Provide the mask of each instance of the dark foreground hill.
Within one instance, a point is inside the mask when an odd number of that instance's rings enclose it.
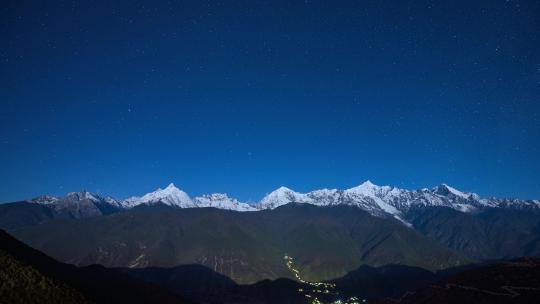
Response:
[[[400,298],[386,300],[381,303],[387,304],[446,304],[455,303],[494,304],[513,303],[517,304],[538,303],[540,296],[540,258],[522,258],[510,261],[497,263],[464,271],[458,274],[449,277],[429,286],[404,295]]]
[[[189,303],[179,296],[168,292],[157,286],[137,280],[123,273],[100,266],[77,267],[58,262],[44,254],[31,248],[15,239],[5,232],[0,230],[0,283],[0,298],[2,303],[139,303]]]
[[[0,303],[91,303],[83,294],[65,283],[46,276],[30,265],[20,261],[15,257],[0,249]]]
[[[445,270],[435,273],[418,268],[399,265],[390,265],[379,267],[362,266],[343,277],[328,282],[335,284],[334,293],[329,295],[318,295],[322,303],[332,303],[336,300],[356,297],[360,301],[365,300],[369,303],[401,304],[491,303],[505,304],[536,303],[540,296],[540,258],[522,258],[516,260],[472,265]],[[299,290],[307,290],[314,287],[288,279],[266,280],[250,285],[236,285],[227,278],[216,274],[207,268],[201,272],[201,266],[188,265],[167,269],[154,268],[146,269],[124,269],[124,271],[138,278],[155,283],[175,293],[185,296],[194,301],[202,303],[277,303],[285,304],[312,303]]]
[[[226,277],[200,265],[184,265],[171,268],[156,268],[156,267],[133,269],[126,268],[121,270],[137,278],[157,285],[193,301],[203,303],[296,303],[306,303],[310,302],[299,289],[308,291],[314,287],[289,279],[265,280],[249,285],[240,285]],[[319,295],[319,299],[331,301],[353,297],[370,300],[399,296],[407,291],[413,291],[432,283],[443,277],[444,273],[434,273],[420,268],[398,265],[388,265],[379,267],[362,266],[342,277],[328,282],[335,284],[335,294],[323,296]]]
[[[395,220],[375,217],[358,208],[348,206],[320,207],[304,204],[289,204],[273,210],[254,212],[238,212],[209,208],[182,209],[165,206],[142,206],[110,215],[74,220],[54,220],[42,224],[10,231],[19,239],[61,261],[81,265],[100,264],[109,267],[171,267],[188,264],[201,264],[229,277],[239,283],[254,283],[265,279],[292,278],[292,274],[285,265],[283,258],[286,253],[294,258],[307,280],[318,281],[340,277],[364,264],[375,266],[390,264],[400,264],[435,270],[469,263],[470,260],[446,248]]]

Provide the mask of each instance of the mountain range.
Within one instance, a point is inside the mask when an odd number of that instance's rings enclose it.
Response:
[[[408,212],[413,209],[431,207],[447,207],[463,213],[476,213],[489,208],[512,209],[540,209],[540,200],[501,199],[497,198],[483,198],[474,193],[460,191],[446,184],[442,184],[431,189],[408,190],[390,186],[379,186],[372,183],[368,180],[356,187],[344,190],[332,189],[322,189],[304,193],[296,192],[286,187],[281,187],[269,193],[257,203],[246,203],[230,197],[226,194],[216,193],[192,198],[185,192],[179,189],[172,183],[163,189],[159,189],[139,197],[134,196],[123,200],[117,200],[109,196],[102,196],[84,191],[69,193],[66,197],[48,196],[41,196],[28,201],[50,207],[56,211],[77,218],[111,213],[117,210],[128,209],[141,205],[150,205],[158,203],[180,208],[214,207],[219,209],[239,211],[257,211],[275,208],[290,203],[303,203],[322,206],[348,205],[357,207],[379,217],[392,217],[406,224],[411,225],[405,219]]]
[[[64,197],[43,196],[25,201],[0,204],[0,227],[26,243],[60,261],[81,266],[99,264],[109,267],[141,268],[146,267],[172,267],[188,264],[201,264],[240,283],[253,283],[264,279],[295,278],[283,261],[284,254],[294,257],[306,279],[317,281],[337,278],[363,265],[378,267],[390,264],[408,265],[434,271],[480,261],[540,255],[540,204],[538,200],[483,198],[473,193],[463,192],[444,184],[430,189],[408,190],[387,186],[377,186],[368,181],[348,190],[324,189],[302,194],[281,186],[256,203],[243,203],[224,194],[215,194],[192,197],[172,184],[142,196],[120,200],[83,191],[70,193]]]

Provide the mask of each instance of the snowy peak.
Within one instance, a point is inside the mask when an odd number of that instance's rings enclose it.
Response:
[[[394,203],[394,197],[400,194],[402,190],[386,186],[377,186],[369,180],[356,187],[351,188],[344,191],[343,203],[356,206],[369,212],[370,214],[378,216],[390,216],[408,225],[410,225],[402,219],[403,215],[401,210],[397,208]]]
[[[286,204],[294,202],[299,203],[307,203],[311,201],[305,194],[301,194],[294,191],[286,187],[282,186],[268,194],[262,199],[258,205],[259,209],[273,209]]]
[[[181,190],[177,188],[174,184],[175,183],[171,183],[163,190],[174,191],[179,190]]]
[[[339,204],[341,200],[343,191],[335,189],[328,189],[324,188],[326,189],[315,190],[306,194],[306,195],[313,204],[321,206],[329,206]]]
[[[226,194],[222,193],[217,193],[196,197],[192,199],[187,193],[181,190],[172,183],[163,189],[159,188],[156,191],[148,193],[141,197],[134,197],[124,200],[121,204],[126,208],[131,208],[143,204],[150,205],[160,203],[175,207],[184,208],[214,207],[220,209],[240,211],[256,211],[259,210],[246,203],[239,202],[237,199],[231,198]]]
[[[99,202],[105,200],[99,196],[99,195],[91,193],[85,190],[78,192],[71,192],[67,194],[67,198],[78,201],[81,200],[89,200],[95,202]]]
[[[448,196],[453,195],[453,196],[462,198],[467,199],[470,197],[471,193],[465,193],[458,190],[445,184],[442,184],[437,186],[432,190],[434,194],[436,194],[444,196]]]
[[[297,193],[293,190],[289,188],[284,186],[280,186],[280,187],[270,193],[270,194],[281,195],[293,195]]]
[[[212,207],[220,209],[240,211],[257,211],[258,209],[246,203],[239,202],[237,199],[231,198],[227,194],[221,193],[215,193],[213,194],[200,196],[195,198],[194,200],[198,208],[199,207]]]
[[[45,195],[41,196],[35,198],[30,200],[30,202],[42,204],[56,204],[69,202],[74,203],[82,201],[89,201],[93,203],[107,203],[113,205],[118,205],[118,202],[114,199],[110,197],[104,198],[97,194],[89,192],[84,190],[77,192],[69,192],[66,196],[62,197]]]
[[[376,188],[380,187],[374,184],[369,180],[366,180],[366,181],[359,185],[358,187],[366,188],[368,189]]]
[[[52,210],[55,215],[61,218],[84,218],[104,215],[116,212],[123,208],[118,201],[110,197],[103,197],[97,194],[88,192],[83,190],[79,192],[71,192],[62,197],[58,196],[42,196],[31,200],[28,202],[45,205]]]
[[[167,187],[163,189],[159,188],[153,192],[148,193],[141,197],[135,197],[129,198],[125,200],[121,203],[124,207],[130,208],[138,205],[145,204],[152,205],[150,204],[162,203],[170,206],[174,206],[183,208],[187,208],[196,207],[194,203],[191,199],[186,192],[183,191],[178,188],[171,182]]]
[[[369,180],[368,180],[358,186],[345,190],[345,193],[358,195],[369,196],[373,196],[380,188],[380,187],[374,184]]]
[[[41,196],[39,196],[30,200],[29,201],[29,202],[47,205],[48,204],[53,204],[59,200],[60,198],[55,196],[43,195]]]

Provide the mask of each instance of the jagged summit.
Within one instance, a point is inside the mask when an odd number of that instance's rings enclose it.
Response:
[[[177,189],[179,190],[175,185],[175,184],[171,182],[165,189],[165,190],[170,189],[168,190]]]
[[[192,200],[187,193],[183,191],[178,188],[171,182],[168,186],[163,189],[159,188],[152,192],[146,194],[141,197],[132,197],[125,200],[121,203],[126,207],[132,207],[143,204],[151,204],[162,203],[167,205],[179,207],[183,208],[187,208],[196,207]]]
[[[41,195],[30,200],[29,201],[34,203],[45,204],[52,204],[58,201],[60,198],[56,196],[45,195]]]
[[[458,190],[444,183],[442,184],[437,186],[433,188],[433,192],[437,194],[446,196],[451,195],[452,195],[464,198],[468,198],[472,193],[465,193]]]
[[[258,209],[246,203],[239,202],[236,198],[230,198],[227,194],[223,193],[215,193],[213,194],[200,196],[195,198],[194,200],[198,208],[199,207],[212,207],[220,209],[232,210],[239,211],[257,211]]]
[[[359,185],[359,187],[364,187],[368,188],[375,187],[379,187],[370,181],[372,180],[366,180],[366,181]]]
[[[273,209],[278,207],[282,205],[294,202],[299,203],[306,203],[306,196],[286,187],[282,186],[266,195],[257,205],[259,209]]]
[[[293,192],[295,191],[289,188],[284,186],[280,186],[280,187],[273,191],[282,192]]]
[[[103,200],[103,198],[97,194],[94,194],[89,192],[85,190],[81,190],[83,191],[75,192],[71,192],[67,194],[67,197],[74,198],[72,199],[80,200],[87,199],[93,201],[98,201]]]
[[[372,194],[380,188],[381,187],[374,184],[369,180],[368,180],[355,187],[345,190],[345,192],[354,193],[364,194],[367,195]]]

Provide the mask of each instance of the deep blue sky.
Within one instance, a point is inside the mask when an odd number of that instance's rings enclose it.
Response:
[[[46,193],[59,194],[84,189],[120,197],[142,194],[172,182],[192,195],[222,191],[244,200],[256,200],[282,184],[301,192],[323,187],[349,188],[366,180],[408,188],[431,187],[442,182],[487,196],[540,198],[540,1],[294,1],[247,1],[168,3],[107,1],[102,3],[3,1],[0,10],[0,201],[13,201]]]

